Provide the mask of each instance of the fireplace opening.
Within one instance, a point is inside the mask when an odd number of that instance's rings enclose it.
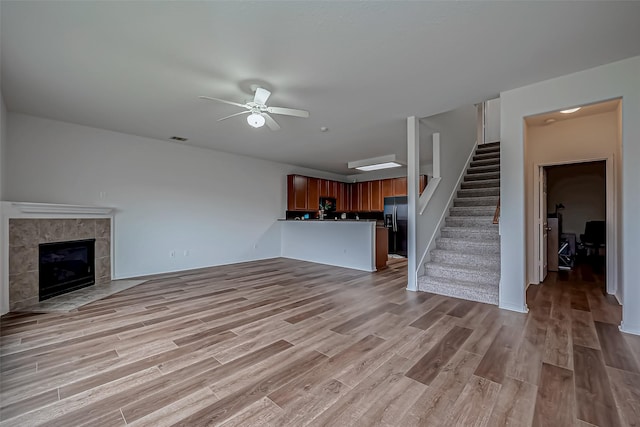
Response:
[[[39,244],[39,300],[41,301],[94,284],[95,280],[95,239]]]

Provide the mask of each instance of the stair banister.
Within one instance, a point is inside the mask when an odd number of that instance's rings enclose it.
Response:
[[[500,215],[500,198],[498,198],[498,200],[495,211],[493,219],[493,224],[497,224],[499,223]]]

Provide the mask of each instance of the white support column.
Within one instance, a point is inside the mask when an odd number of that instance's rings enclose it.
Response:
[[[417,203],[419,195],[419,168],[420,164],[419,147],[419,119],[413,116],[407,118],[407,176],[408,216],[408,236],[407,240],[408,258],[408,282],[407,289],[413,291],[417,291],[417,229],[416,225],[417,217]]]

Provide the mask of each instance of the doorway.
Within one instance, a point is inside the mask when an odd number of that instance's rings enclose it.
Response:
[[[620,243],[622,227],[621,204],[621,116],[622,106],[619,98],[599,103],[568,109],[566,114],[556,110],[524,118],[525,163],[526,167],[525,182],[525,212],[526,278],[528,284],[538,284],[542,282],[545,273],[540,268],[543,239],[541,232],[542,226],[549,227],[547,216],[540,213],[556,213],[555,204],[563,204],[565,208],[559,207],[558,211],[566,217],[569,207],[564,200],[555,200],[543,209],[540,204],[548,199],[541,197],[542,173],[550,167],[598,162],[603,162],[605,170],[605,209],[604,222],[606,243],[597,250],[604,262],[603,269],[606,279],[606,292],[614,295],[622,302],[622,290],[617,280],[621,275]],[[576,241],[574,262],[584,253],[579,245],[580,234],[585,234],[586,223],[573,227]],[[588,255],[596,254],[596,249],[587,248]],[[566,225],[563,220],[563,227],[566,231]],[[541,225],[540,220],[548,222]],[[571,201],[572,208],[576,205]]]
[[[541,283],[544,279],[548,271],[589,271],[594,274],[604,274],[606,269],[607,191],[606,161],[596,161],[540,166],[540,215],[542,227],[539,231],[540,248],[539,277]]]

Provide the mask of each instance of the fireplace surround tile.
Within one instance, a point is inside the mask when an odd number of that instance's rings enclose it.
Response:
[[[64,229],[62,220],[52,219],[43,219],[39,221],[39,234],[41,243],[48,243],[65,240],[64,237]]]
[[[64,240],[78,240],[83,239],[94,238],[96,233],[95,223],[95,219],[65,219],[63,223],[63,230]]]
[[[95,263],[96,283],[99,284],[108,283],[110,280],[110,272],[111,268],[110,263],[110,257],[97,258],[96,256]]]
[[[109,239],[103,238],[96,238],[95,245],[95,255],[96,259],[100,258],[109,257],[110,255],[110,248]]]
[[[10,219],[9,238],[9,246],[26,246],[33,245],[38,239],[38,220],[28,219]]]
[[[37,271],[32,271],[19,274],[9,274],[9,292],[10,300],[12,303],[19,303],[27,300],[31,301],[35,298],[36,302],[38,301],[39,289],[39,282],[38,284],[39,277]]]
[[[38,270],[38,249],[34,246],[12,246],[9,255],[9,271],[13,274],[21,274]]]
[[[97,219],[95,220],[96,230],[96,238],[110,238],[111,234],[111,223],[109,219]]]

